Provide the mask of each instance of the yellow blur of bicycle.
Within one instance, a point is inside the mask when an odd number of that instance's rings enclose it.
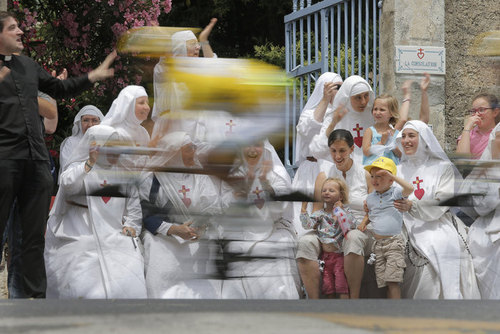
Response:
[[[257,60],[245,59],[213,58],[183,57],[172,57],[172,45],[171,36],[176,32],[184,30],[199,31],[191,28],[145,27],[132,29],[121,38],[118,47],[118,51],[133,53],[139,56],[163,57],[162,61],[165,68],[164,75],[164,84],[171,91],[183,92],[175,95],[175,99],[181,99],[173,104],[184,110],[222,110],[234,112],[244,112],[275,111],[283,106],[285,100],[286,88],[291,82],[282,69]]]
[[[182,84],[188,91],[183,102],[183,108],[193,110],[207,109],[214,110],[229,110],[237,112],[254,111],[260,111],[263,107],[267,109],[282,105],[285,97],[285,88],[290,82],[282,70],[274,66],[259,61],[246,59],[196,58],[179,57],[168,59],[168,69],[166,73],[167,79],[177,84]]]
[[[133,28],[129,30],[121,36],[117,44],[118,51],[125,53],[131,53],[138,57],[157,57],[170,56],[173,48],[171,36],[175,33],[181,31],[190,30],[195,34],[199,33],[201,29],[197,28],[180,28],[153,26],[149,26],[147,27],[141,27]]]

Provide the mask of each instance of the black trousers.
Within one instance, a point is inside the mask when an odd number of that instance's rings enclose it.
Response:
[[[30,298],[44,298],[46,289],[46,279],[44,259],[45,232],[50,202],[50,198],[53,182],[49,169],[49,161],[23,160],[0,160],[0,235],[3,235],[12,205],[16,197],[19,211],[19,219],[13,223],[21,224],[22,233],[21,260],[22,265],[20,269],[25,297]]]

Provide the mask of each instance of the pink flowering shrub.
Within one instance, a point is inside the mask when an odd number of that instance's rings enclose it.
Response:
[[[171,12],[171,0],[92,0],[88,1],[74,0],[59,1],[45,0],[9,0],[7,7],[17,15],[21,28],[24,32],[25,53],[34,59],[48,70],[55,70],[59,73],[65,67],[71,77],[82,74],[98,66],[115,47],[120,35],[134,27],[156,25],[160,14]],[[119,90],[130,84],[141,84],[143,74],[140,66],[136,66],[141,61],[127,55],[121,55],[114,61],[115,78],[99,83],[92,89],[74,99],[67,99],[58,102],[60,112],[59,123],[55,138],[58,143],[66,136],[71,134],[71,125],[79,107],[88,104],[97,105],[105,114]]]
[[[32,57],[44,64],[49,68],[55,68],[59,70],[63,67],[67,68],[70,75],[77,75],[87,72],[98,65],[108,53],[113,50],[119,37],[130,28],[144,26],[155,25],[161,12],[168,13],[171,9],[171,0],[99,0],[89,1],[71,0],[63,2],[46,0],[11,0],[10,9],[18,13],[21,27],[25,33],[26,52]],[[102,83],[107,87],[100,92],[114,94],[125,85],[137,82],[138,74],[132,66],[134,61],[127,56],[121,57],[115,62],[116,74],[116,79],[121,78],[117,86],[117,80]]]

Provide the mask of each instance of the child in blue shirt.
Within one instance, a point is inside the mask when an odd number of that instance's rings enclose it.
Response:
[[[367,195],[366,204],[368,208],[368,213],[357,228],[362,231],[366,230],[367,224],[371,223],[373,228],[372,231],[375,238],[375,242],[372,250],[375,254],[375,271],[378,288],[388,286],[387,294],[388,298],[395,299],[399,299],[401,294],[399,285],[403,280],[404,269],[406,266],[404,257],[405,243],[401,233],[403,221],[402,213],[394,207],[394,201],[408,197],[413,191],[413,186],[409,183],[401,178],[396,176],[396,165],[390,158],[384,157],[379,157],[370,165],[364,167],[371,174],[371,182],[375,191]],[[393,186],[394,181],[399,184],[401,188]]]

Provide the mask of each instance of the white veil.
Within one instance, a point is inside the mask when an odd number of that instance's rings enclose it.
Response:
[[[183,89],[182,85],[175,83],[169,83],[166,77],[167,73],[166,62],[166,57],[161,57],[154,69],[154,96],[155,100],[152,111],[152,118],[155,122],[159,120],[163,121],[159,116],[162,112],[180,109],[182,105]],[[186,43],[188,40],[197,39],[193,32],[189,30],[176,32],[172,36],[172,57],[187,57],[187,50]],[[153,136],[154,138],[157,133],[155,132]]]
[[[77,147],[76,147],[67,164],[69,166],[73,163],[86,161],[89,157],[89,150],[93,141],[97,145],[103,145],[113,136],[117,136],[118,134],[114,128],[104,125],[97,125],[88,129]],[[59,187],[54,203],[49,215],[48,227],[51,228],[55,235],[57,235],[57,231],[62,221],[62,217],[67,210],[66,195],[63,187]]]
[[[302,110],[301,114],[301,118],[306,110],[310,110],[315,109],[322,99],[323,98],[324,88],[325,83],[332,82],[343,82],[342,77],[336,73],[330,72],[325,72],[317,79],[315,87],[313,92]],[[295,163],[297,163],[306,157],[303,157],[304,153],[309,151],[309,142],[305,142],[309,138],[302,138],[301,134],[297,133],[296,146],[296,155]]]
[[[364,131],[367,126],[373,123],[373,118],[371,112],[375,98],[373,90],[366,80],[359,76],[355,75],[347,78],[343,83],[340,89],[337,93],[333,102],[332,107],[325,115],[320,133],[314,137],[309,146],[310,152],[314,157],[331,161],[327,141],[326,131],[333,119],[333,112],[341,106],[343,106],[349,111],[336,126],[335,129],[345,129],[351,132],[355,139],[358,134],[354,133],[351,127],[351,123],[361,124]],[[365,92],[369,92],[369,100],[363,112],[355,111],[351,104],[350,98],[355,95],[359,94]],[[355,143],[360,145],[354,148],[360,152],[361,143]],[[359,135],[363,134],[360,131]]]
[[[429,158],[434,158],[452,163],[437,140],[430,127],[425,123],[419,120],[413,120],[407,122],[399,133],[396,140],[398,146],[402,153],[401,159],[401,163],[409,161],[415,164],[423,164]],[[420,139],[417,151],[414,155],[410,156],[405,154],[401,144],[402,133],[406,129],[412,129],[419,133]]]
[[[312,93],[302,111],[310,109],[314,109],[320,102],[323,97],[323,92],[325,83],[334,82],[343,82],[342,78],[339,74],[332,72],[325,72],[319,77],[317,81],[314,89]]]
[[[112,105],[101,124],[110,126],[116,129],[120,135],[120,139],[142,146],[147,146],[150,139],[150,137],[146,129],[141,126],[142,121],[137,118],[135,114],[135,107],[136,99],[144,96],[148,96],[144,88],[140,86],[130,85],[121,90],[117,98],[113,101]]]
[[[72,135],[64,139],[60,146],[60,152],[64,152],[63,151],[66,145],[70,145],[70,147],[75,148],[75,147],[84,135],[81,124],[81,120],[82,116],[90,115],[98,117],[102,121],[104,118],[104,116],[100,110],[96,107],[92,105],[86,105],[77,113],[74,119],[72,130]],[[65,160],[60,158],[60,174],[67,167],[68,163],[67,159],[70,158],[65,156]]]

